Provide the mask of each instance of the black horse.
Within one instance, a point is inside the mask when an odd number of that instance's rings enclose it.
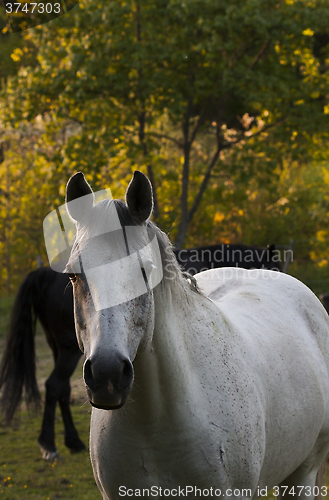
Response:
[[[329,293],[327,293],[322,295],[321,294],[320,298],[324,306],[328,313],[329,315]]]
[[[247,269],[269,269],[281,271],[281,252],[273,245],[263,248],[255,246],[248,246],[241,244],[218,244],[207,246],[178,250],[174,251],[177,259],[183,269],[188,273],[193,275],[208,269],[226,267],[241,267]]]
[[[38,318],[45,332],[48,343],[52,350],[55,363],[55,368],[46,382],[46,391],[44,413],[41,432],[38,440],[44,459],[52,461],[58,454],[55,444],[55,411],[57,402],[59,402],[65,429],[65,444],[74,453],[85,449],[74,426],[70,410],[70,378],[74,371],[81,355],[76,338],[74,325],[72,288],[66,275],[56,272],[49,268],[39,268],[28,275],[19,288],[12,311],[11,324],[6,346],[0,369],[1,410],[5,417],[7,423],[10,423],[25,391],[27,404],[40,406],[40,397],[35,372],[35,360],[34,337]],[[223,244],[175,251],[176,257],[184,271],[194,274],[203,270],[220,267],[235,266],[249,268],[262,268],[275,269],[279,268],[279,262],[273,260],[272,250],[240,245],[231,245]]]
[[[34,340],[37,319],[39,319],[54,357],[55,367],[45,384],[46,389],[44,413],[41,432],[38,441],[44,460],[53,460],[58,454],[55,444],[55,411],[57,402],[59,402],[65,429],[65,445],[73,452],[79,452],[85,449],[85,445],[80,439],[74,425],[70,409],[70,378],[73,373],[82,354],[78,346],[75,333],[73,310],[73,299],[72,288],[66,275],[60,274],[49,268],[39,268],[28,275],[22,283],[16,296],[11,316],[11,322],[5,350],[0,367],[1,411],[7,423],[12,421],[15,411],[21,400],[24,390],[28,405],[40,406],[40,395],[36,379],[35,353]]]

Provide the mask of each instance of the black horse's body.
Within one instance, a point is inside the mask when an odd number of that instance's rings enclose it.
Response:
[[[46,389],[44,413],[42,427],[38,440],[44,459],[53,459],[57,454],[55,443],[55,411],[57,402],[59,403],[65,428],[65,444],[73,453],[85,449],[74,426],[69,406],[70,394],[70,378],[74,371],[81,355],[76,338],[74,323],[72,290],[67,275],[56,272],[49,268],[40,268],[30,273],[22,283],[16,297],[13,309],[10,329],[5,350],[0,369],[1,410],[9,424],[12,420],[16,409],[20,402],[24,391],[28,403],[40,403],[40,397],[35,374],[35,357],[34,340],[36,320],[39,319],[54,357],[55,367],[45,384]],[[250,268],[278,268],[278,262],[273,262],[269,249],[264,250],[257,247],[247,247],[243,245],[227,245],[223,244],[176,251],[175,252],[178,261],[185,271],[194,274],[206,269],[231,266]]]
[[[38,440],[44,459],[54,459],[57,454],[54,429],[56,404],[59,403],[65,429],[65,444],[73,452],[78,452],[84,450],[85,446],[80,439],[74,425],[70,409],[70,378],[73,373],[82,354],[77,343],[74,326],[72,289],[67,276],[56,272],[49,268],[41,268],[30,273],[22,283],[16,297],[12,312],[10,329],[5,350],[0,367],[0,389],[2,389],[1,410],[8,424],[10,423],[25,391],[27,403],[39,405],[40,397],[35,374],[35,356],[34,341],[36,320],[39,320],[45,332],[48,343],[53,353],[55,366],[45,385],[46,389],[44,413],[41,432]]]
[[[247,269],[267,269],[281,271],[281,266],[279,256],[280,252],[272,245],[266,248],[262,248],[255,246],[248,246],[241,244],[225,244],[221,244],[185,249],[174,251],[177,259],[183,269],[188,273],[193,275],[208,269],[227,267],[241,267]]]

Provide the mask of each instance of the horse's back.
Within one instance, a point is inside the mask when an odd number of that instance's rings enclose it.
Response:
[[[279,272],[262,269],[249,270],[238,268],[223,268],[210,270],[194,275],[199,287],[204,295],[210,299],[221,310],[234,312],[233,316],[237,318],[246,314],[259,318],[263,317],[267,323],[281,322],[286,314],[290,319],[288,323],[299,321],[310,326],[313,334],[325,350],[329,329],[329,317],[321,302],[308,287],[294,277]]]
[[[246,381],[251,378],[253,383],[247,390],[250,395],[253,391],[258,402],[253,411],[258,412],[259,425],[264,427],[266,447],[272,450],[271,454],[266,454],[258,483],[262,486],[262,479],[272,477],[273,485],[284,479],[274,464],[281,463],[283,470],[292,472],[303,462],[313,457],[309,469],[324,458],[324,450],[329,444],[329,366],[328,357],[329,321],[328,316],[320,301],[306,286],[291,276],[266,270],[256,270],[250,271],[234,268],[225,268],[203,272],[195,277],[202,292],[216,305],[227,328],[225,341],[236,355],[235,365],[243,368]],[[297,446],[300,451],[293,457],[289,451]],[[243,389],[244,381],[240,380],[239,392]],[[246,392],[244,397],[249,397]]]
[[[239,331],[247,343],[255,343],[275,350],[279,356],[282,349],[294,348],[295,344],[305,343],[306,352],[310,353],[313,359],[318,357],[322,367],[325,367],[327,378],[329,371],[329,317],[321,302],[308,287],[295,278],[285,274],[268,270],[249,270],[234,268],[224,268],[206,271],[195,276],[200,289],[218,308],[221,314]]]

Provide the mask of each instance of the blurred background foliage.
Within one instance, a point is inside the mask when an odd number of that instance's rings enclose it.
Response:
[[[318,293],[329,291],[329,150],[329,4],[326,0],[132,0],[82,1],[67,14],[44,25],[19,33],[11,33],[4,11],[0,11],[0,223],[0,295],[11,295],[27,272],[36,267],[38,254],[47,265],[42,229],[43,218],[53,209],[64,202],[65,184],[72,173],[81,169],[95,190],[110,186],[114,197],[123,197],[133,170],[140,169],[150,177],[155,193],[154,221],[172,238],[178,248],[225,242],[263,245],[286,245],[294,239],[294,260],[288,270]]]

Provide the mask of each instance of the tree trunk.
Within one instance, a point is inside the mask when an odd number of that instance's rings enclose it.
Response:
[[[179,249],[183,248],[184,243],[188,228],[189,221],[188,202],[188,194],[189,172],[190,150],[190,144],[185,142],[184,151],[184,160],[182,180],[181,205],[181,219],[177,235],[175,241],[175,248]]]
[[[8,297],[11,292],[11,250],[10,233],[11,229],[10,206],[10,188],[9,169],[7,164],[5,167],[6,191],[4,196],[5,198],[6,209],[5,222],[5,241],[6,253],[5,264],[7,275],[6,286],[7,292]],[[1,147],[1,157],[3,163],[5,154],[5,145],[3,142],[0,147]]]
[[[146,161],[148,156],[148,151],[147,146],[145,140],[145,128],[146,116],[145,105],[141,90],[142,69],[139,69],[138,72],[139,84],[138,89],[139,99],[141,107],[141,111],[138,116],[139,126],[139,140],[141,147],[142,145],[144,159],[145,157]],[[158,201],[155,182],[152,165],[147,161],[147,174],[151,183],[153,192],[153,217],[155,221],[158,219],[159,215]],[[138,42],[142,42],[142,34],[140,20],[140,4],[138,0],[136,3],[136,37]]]
[[[183,136],[184,140],[183,144],[184,156],[184,160],[182,174],[181,208],[181,219],[177,235],[175,241],[175,247],[180,250],[183,247],[188,227],[189,222],[188,205],[188,190],[190,170],[190,160],[191,144],[189,136],[189,130],[191,113],[193,101],[193,97],[190,97],[187,106],[187,108],[183,125]]]
[[[158,200],[157,195],[155,182],[153,170],[152,165],[147,161],[147,174],[152,186],[153,194],[153,204],[154,202],[153,211],[153,217],[155,222],[159,216]],[[139,140],[141,145],[143,149],[143,155],[145,159],[147,159],[148,153],[147,146],[145,142],[145,112],[141,112],[139,116]]]

